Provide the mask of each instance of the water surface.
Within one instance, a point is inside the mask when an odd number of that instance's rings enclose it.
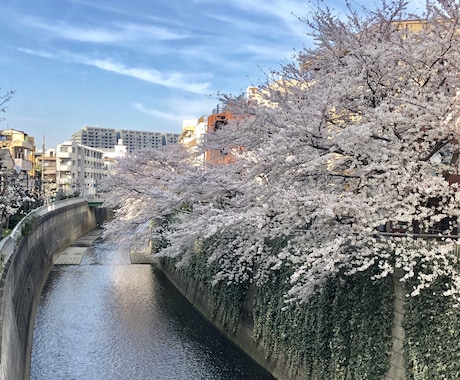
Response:
[[[31,380],[72,379],[76,380],[131,379],[196,379],[242,380],[273,379],[270,375],[223,336],[193,309],[190,305],[164,277],[161,273],[148,265],[130,265],[128,247],[101,240],[95,242],[80,265],[55,266],[44,288],[38,309],[34,333],[31,363]]]

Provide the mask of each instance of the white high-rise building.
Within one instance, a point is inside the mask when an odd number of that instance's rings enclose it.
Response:
[[[82,129],[72,135],[71,140],[79,144],[103,150],[107,152],[112,151],[119,140],[121,139],[127,148],[128,153],[145,149],[152,149],[159,148],[163,146],[178,143],[179,135],[180,134],[149,131],[141,131],[125,129],[114,129],[85,126]]]
[[[113,149],[114,145],[116,145],[118,140],[117,135],[117,131],[114,129],[94,127],[85,125],[83,128],[71,136],[71,140],[81,145],[101,149],[107,151]]]
[[[104,165],[103,154],[102,150],[82,145],[72,141],[73,142],[65,142],[58,145],[56,151],[56,180],[58,187],[64,194],[69,195],[77,194],[82,197],[94,197],[101,179],[108,174]]]

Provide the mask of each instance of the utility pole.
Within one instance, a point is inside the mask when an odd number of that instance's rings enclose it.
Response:
[[[41,167],[41,189],[43,204],[46,204],[46,196],[44,180],[44,168],[45,148],[45,137],[43,134],[42,147]]]

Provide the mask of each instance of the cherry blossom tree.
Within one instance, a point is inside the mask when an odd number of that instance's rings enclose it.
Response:
[[[12,169],[10,170],[3,168],[0,175],[0,226],[4,226],[6,228],[12,228],[10,220],[13,216],[17,216],[19,219],[26,215],[37,202],[36,197],[28,190],[26,179],[19,173]]]
[[[32,195],[27,186],[27,180],[22,174],[15,171],[13,161],[9,153],[7,155],[0,157],[0,227],[8,228],[10,223],[10,218],[16,215],[19,217],[25,215],[29,210],[28,205],[36,203],[37,199]],[[6,112],[7,103],[11,100],[14,93],[14,91],[8,91],[0,95],[0,112]],[[4,162],[2,161],[4,157],[10,157]]]
[[[224,164],[208,162],[200,166],[193,165],[186,152],[163,152],[152,160],[138,155],[120,163],[112,187],[121,220],[139,225],[170,216],[167,228],[144,230],[150,236],[160,233],[166,242],[159,255],[181,256],[183,265],[207,241],[214,250],[208,261],[218,263],[221,269],[214,281],[263,281],[267,272],[285,265],[292,267],[291,300],[306,300],[328,277],[341,273],[349,275],[372,268],[377,269],[376,279],[397,273],[401,280],[416,279],[411,295],[416,295],[439,278],[447,281],[445,294],[460,299],[460,280],[456,251],[459,209],[458,136],[460,72],[460,6],[453,0],[427,2],[424,15],[407,15],[405,0],[383,1],[378,9],[354,9],[350,4],[348,16],[339,15],[321,5],[302,20],[316,44],[298,53],[294,62],[284,65],[259,90],[259,99],[251,102],[228,98],[225,103],[237,117],[222,128],[206,136],[202,150],[220,150],[233,157]]]
[[[101,191],[110,193],[108,201],[115,209],[117,217],[112,225],[108,225],[107,232],[118,234],[125,232],[130,237],[134,231],[148,227],[152,220],[163,218],[181,209],[182,197],[174,192],[174,184],[173,177],[180,177],[184,172],[184,168],[188,154],[181,146],[172,146],[171,148],[165,149],[145,150],[118,158],[114,170],[102,185]]]

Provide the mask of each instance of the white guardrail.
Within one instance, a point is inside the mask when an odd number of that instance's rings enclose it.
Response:
[[[32,211],[23,218],[14,228],[9,235],[0,241],[0,255],[4,255],[3,262],[6,263],[15,250],[16,244],[22,236],[22,228],[28,221],[39,218],[51,211],[73,204],[84,202],[85,200],[81,198],[72,198],[59,201],[55,202],[42,206]]]

